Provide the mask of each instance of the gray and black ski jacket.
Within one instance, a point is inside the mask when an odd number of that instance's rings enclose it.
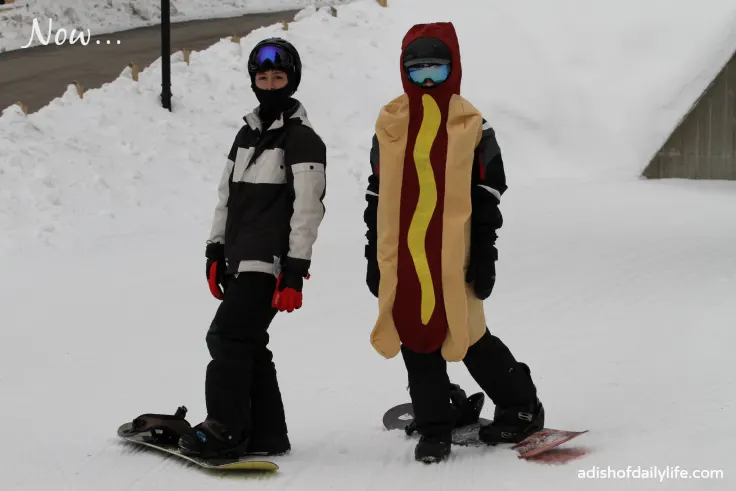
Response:
[[[218,189],[219,200],[214,213],[209,241],[224,244],[228,273],[247,272],[263,272],[278,275],[283,267],[304,277],[308,274],[311,263],[312,251],[325,210],[323,202],[326,190],[326,146],[312,128],[304,107],[294,99],[294,106],[264,130],[257,110],[244,117],[245,124],[238,133],[230,151]]]

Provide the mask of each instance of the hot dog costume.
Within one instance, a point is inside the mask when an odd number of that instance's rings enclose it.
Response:
[[[489,440],[498,440],[502,431],[514,440],[545,420],[528,365],[516,361],[507,347],[487,330],[483,302],[466,276],[469,267],[484,261],[483,275],[495,281],[496,231],[503,224],[498,205],[507,188],[500,149],[493,130],[477,108],[460,95],[462,71],[458,40],[452,23],[418,24],[410,29],[402,41],[401,71],[404,93],[381,108],[376,122],[370,159],[372,172],[368,180],[364,218],[367,228],[367,284],[378,300],[378,315],[369,340],[376,351],[387,359],[402,353],[406,365],[417,427],[423,437],[416,449],[417,460],[442,459],[449,453],[450,432],[453,425],[449,401],[450,385],[445,363],[462,361],[486,394],[494,401],[499,426],[484,431]],[[428,38],[431,46],[441,46],[445,61],[450,58],[448,79],[430,88],[412,84],[405,70],[407,49]],[[433,65],[430,55],[423,67]]]
[[[380,159],[376,171],[380,179],[377,221],[377,251],[381,277],[379,296],[379,316],[370,339],[374,348],[387,359],[398,354],[401,342],[415,352],[428,353],[441,348],[444,358],[449,361],[462,361],[468,348],[480,339],[486,329],[483,303],[464,280],[470,255],[471,179],[477,148],[483,135],[483,119],[479,111],[460,95],[461,70],[458,41],[453,27],[446,23],[426,26],[416,26],[404,37],[403,48],[419,37],[433,37],[441,40],[451,49],[453,56],[452,71],[447,81],[429,91],[420,89],[404,78],[405,93],[384,106],[375,125]]]

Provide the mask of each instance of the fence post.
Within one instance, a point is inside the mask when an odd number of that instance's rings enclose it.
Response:
[[[82,85],[77,81],[75,81],[73,82],[75,86],[80,99],[83,99],[84,97],[84,89]]]
[[[132,76],[133,80],[137,82],[139,78],[139,67],[134,63],[132,62],[127,65],[131,68]]]

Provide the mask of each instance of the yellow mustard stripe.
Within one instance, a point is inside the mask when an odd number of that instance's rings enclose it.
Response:
[[[425,247],[425,240],[430,221],[435,210],[437,202],[437,189],[430,158],[430,152],[437,135],[441,121],[441,112],[435,100],[429,94],[422,97],[424,116],[417,138],[413,154],[417,170],[419,185],[419,196],[417,206],[408,230],[408,247],[416,269],[421,289],[421,318],[424,325],[428,324],[434,310],[436,299]]]

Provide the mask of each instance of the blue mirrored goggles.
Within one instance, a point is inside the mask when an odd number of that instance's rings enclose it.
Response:
[[[293,61],[291,56],[287,51],[280,47],[275,45],[264,45],[255,52],[249,63],[249,69],[252,71],[257,71],[263,68],[269,68],[278,69],[291,68],[293,65]]]
[[[409,78],[413,83],[421,85],[428,79],[436,84],[440,84],[446,81],[449,77],[451,70],[450,64],[435,64],[433,65],[425,65],[411,66],[406,68]]]

